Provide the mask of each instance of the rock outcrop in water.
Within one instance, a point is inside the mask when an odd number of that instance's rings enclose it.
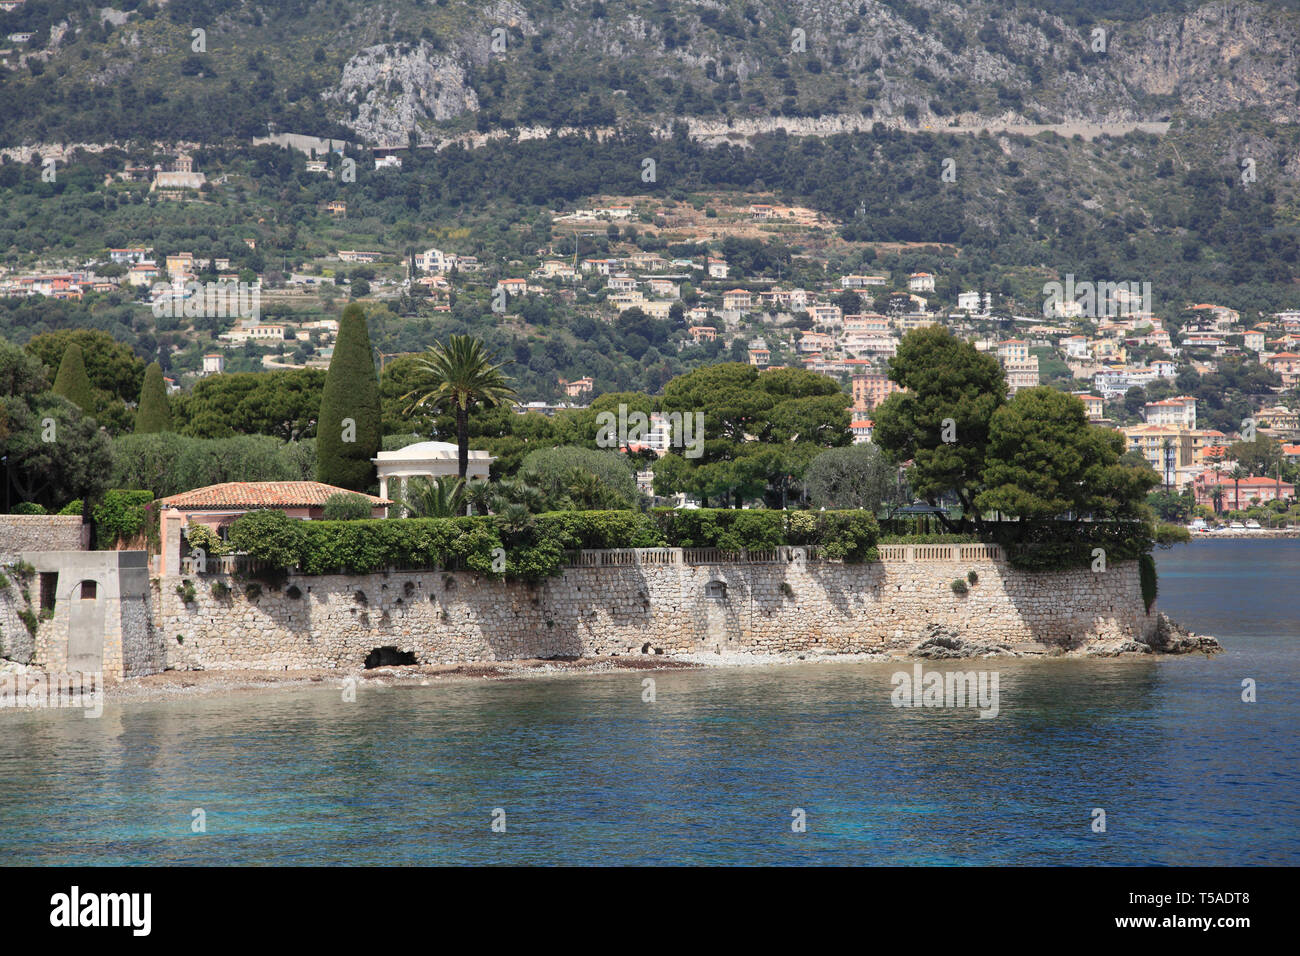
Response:
[[[1160,612],[1155,631],[1148,642],[1129,639],[1097,640],[1076,647],[1062,648],[1062,653],[1072,656],[1101,657],[1115,657],[1127,654],[1177,654],[1198,653],[1213,654],[1224,649],[1215,637],[1197,635]],[[960,636],[954,629],[932,622],[923,631],[919,639],[906,649],[907,656],[921,659],[940,660],[997,657],[1021,657],[1042,655],[1027,653],[1000,641]]]
[[[1157,629],[1150,640],[1150,649],[1158,653],[1179,654],[1200,652],[1211,654],[1224,650],[1221,643],[1214,637],[1195,634],[1162,613],[1158,617]]]
[[[925,630],[921,639],[910,651],[910,656],[926,659],[954,659],[1003,656],[1010,657],[1020,657],[1024,655],[1008,645],[1000,642],[967,638],[963,638],[951,629],[939,624],[930,624]]]

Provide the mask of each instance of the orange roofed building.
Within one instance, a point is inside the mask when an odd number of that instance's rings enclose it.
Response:
[[[266,509],[278,509],[295,519],[316,520],[322,519],[325,502],[335,494],[352,493],[347,489],[315,481],[268,481],[264,482],[227,482],[190,490],[158,500],[161,517],[160,524],[163,574],[179,574],[182,547],[180,537],[189,526],[200,523],[222,536],[231,523],[247,512]],[[391,500],[370,495],[361,495],[371,503],[371,518],[386,518]]]

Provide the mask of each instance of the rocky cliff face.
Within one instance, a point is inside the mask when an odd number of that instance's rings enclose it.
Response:
[[[371,144],[403,143],[413,131],[422,143],[443,139],[436,126],[479,109],[485,65],[524,83],[512,93],[522,96],[564,74],[590,77],[590,90],[611,93],[603,75],[633,68],[648,83],[691,84],[708,97],[729,84],[740,94],[726,100],[723,115],[677,116],[667,95],[659,115],[621,107],[620,119],[664,125],[679,117],[690,120],[693,133],[716,141],[780,128],[806,136],[869,128],[872,120],[918,128],[984,128],[992,120],[1010,124],[1126,124],[1258,110],[1274,122],[1291,123],[1300,91],[1300,15],[1277,6],[1240,0],[1218,0],[1184,13],[1168,12],[1137,20],[1078,25],[1041,10],[1007,9],[1000,2],[918,2],[888,5],[876,0],[753,0],[740,4],[606,4],[604,17],[571,5],[539,5],[530,12],[517,3],[491,3],[449,32],[437,32],[439,53],[425,43],[369,46],[352,57],[326,100],[342,108],[341,120]],[[793,88],[805,113],[811,92],[817,115],[783,115]],[[491,30],[498,26],[508,32],[506,51],[491,49]],[[805,52],[791,52],[795,31],[803,31]],[[529,80],[528,72],[539,59],[550,64]],[[508,118],[513,103],[494,107]]]
[[[337,88],[327,94],[326,99],[345,108],[351,116],[347,123],[364,142],[406,146],[409,133],[416,132],[428,121],[442,122],[479,108],[477,93],[468,85],[465,68],[450,55],[437,53],[423,42],[412,48],[383,44],[363,49],[347,62]]]

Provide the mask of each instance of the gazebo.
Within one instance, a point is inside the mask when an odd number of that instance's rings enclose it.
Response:
[[[456,477],[459,473],[458,446],[452,442],[426,441],[409,445],[397,450],[379,452],[373,460],[377,470],[381,498],[388,498],[388,484],[390,479],[396,479],[399,484],[401,500],[406,501],[406,479],[410,477],[423,477],[433,480],[446,476]],[[495,459],[487,451],[469,450],[466,479],[488,479],[490,466]]]
[[[914,518],[919,522],[924,519],[925,533],[929,533],[931,525],[930,521],[933,516],[947,515],[949,509],[931,505],[918,499],[913,504],[894,508],[889,514],[886,520],[893,520],[899,518]]]

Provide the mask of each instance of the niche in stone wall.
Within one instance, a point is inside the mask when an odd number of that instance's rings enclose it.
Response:
[[[727,584],[719,580],[714,580],[707,583],[705,587],[705,594],[706,598],[713,600],[725,601],[727,596]]]

